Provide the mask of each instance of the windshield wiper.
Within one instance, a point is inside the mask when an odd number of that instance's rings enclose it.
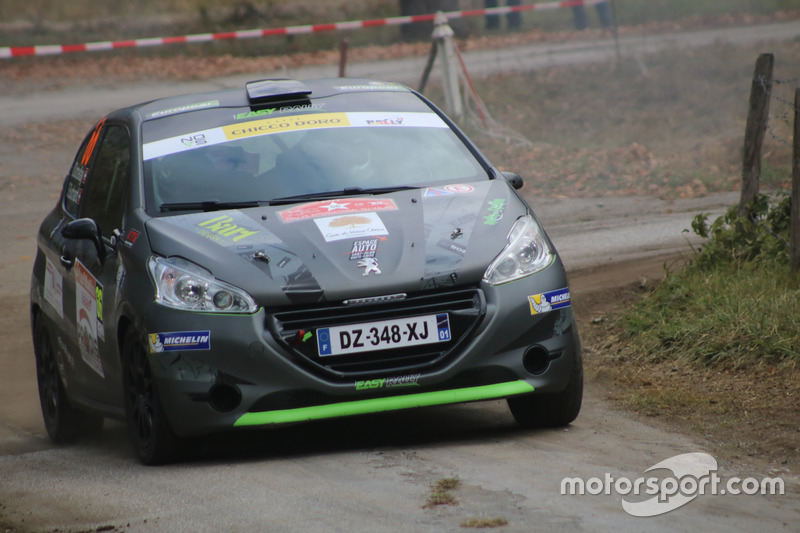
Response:
[[[214,211],[228,209],[238,209],[258,207],[266,205],[270,205],[271,202],[265,201],[251,201],[221,202],[214,199],[209,201],[178,203],[165,203],[160,205],[160,212],[187,211]]]
[[[394,186],[390,187],[362,188],[360,187],[347,187],[341,190],[322,192],[318,192],[295,195],[277,198],[270,200],[270,205],[277,205],[297,202],[307,200],[323,200],[331,198],[362,195],[370,195],[383,194],[407,190],[414,190],[420,188],[415,186]]]

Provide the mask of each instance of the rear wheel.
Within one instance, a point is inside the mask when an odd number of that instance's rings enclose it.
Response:
[[[40,315],[34,322],[34,348],[36,363],[37,379],[40,402],[45,427],[51,440],[59,445],[72,442],[85,433],[94,433],[102,430],[103,420],[102,416],[86,413],[71,406],[66,394],[57,365],[56,356],[49,332],[44,323],[43,319]]]
[[[565,426],[569,424],[577,418],[582,404],[583,388],[583,366],[581,357],[579,353],[574,359],[569,381],[566,388],[562,392],[547,394],[534,394],[511,397],[507,399],[508,406],[516,421],[522,426],[532,428],[549,428]]]
[[[154,465],[167,463],[174,458],[178,450],[178,440],[170,426],[163,408],[158,391],[144,347],[139,337],[133,329],[129,329],[124,339],[123,352],[123,381],[125,400],[126,421],[130,440],[139,459],[144,465]]]

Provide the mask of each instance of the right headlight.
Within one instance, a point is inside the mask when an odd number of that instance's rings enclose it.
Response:
[[[492,262],[487,269],[483,277],[485,281],[491,285],[497,285],[520,279],[546,268],[553,262],[554,256],[535,220],[529,214],[518,219],[508,235],[508,244],[503,250]]]
[[[250,295],[241,289],[217,279],[208,271],[191,262],[178,258],[150,257],[148,264],[151,275],[156,288],[156,300],[159,304],[181,310],[218,313],[253,313],[258,310],[258,306]]]

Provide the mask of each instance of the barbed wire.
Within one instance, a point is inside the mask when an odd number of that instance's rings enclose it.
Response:
[[[506,126],[499,124],[491,115],[486,105],[479,95],[473,84],[459,49],[455,45],[454,50],[460,64],[459,77],[462,83],[463,91],[462,98],[468,122],[477,132],[505,143],[517,145],[527,148],[533,148],[533,143],[522,134]]]
[[[763,77],[756,78],[763,91],[769,96],[770,100],[776,101],[789,107],[790,110],[775,114],[771,114],[768,118],[766,126],[766,131],[772,139],[793,148],[793,143],[788,139],[780,135],[775,131],[770,123],[771,119],[777,119],[784,124],[791,127],[789,115],[791,111],[798,115],[798,109],[794,101],[791,101],[773,92],[771,87],[768,88]],[[791,78],[789,79],[772,79],[772,85],[800,85],[800,78]]]
[[[772,128],[768,122],[766,125],[766,130],[772,139],[782,144],[792,147],[792,143],[787,139],[777,134]]]

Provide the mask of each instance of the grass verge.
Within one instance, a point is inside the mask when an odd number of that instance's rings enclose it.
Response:
[[[726,458],[742,464],[764,461],[778,472],[800,466],[800,308],[800,281],[783,262],[762,258],[759,262],[721,262],[700,268],[695,264],[667,274],[664,280],[656,285],[628,287],[625,304],[601,319],[583,322],[582,335],[589,348],[587,373],[606,385],[609,398],[625,407],[673,428],[681,428]]]
[[[718,263],[707,269],[691,267],[669,275],[647,298],[634,305],[623,314],[619,340],[627,346],[628,357],[656,362],[683,360],[688,364],[704,369],[731,371],[765,368],[794,370],[800,367],[800,279],[785,266],[774,262],[744,263]]]

